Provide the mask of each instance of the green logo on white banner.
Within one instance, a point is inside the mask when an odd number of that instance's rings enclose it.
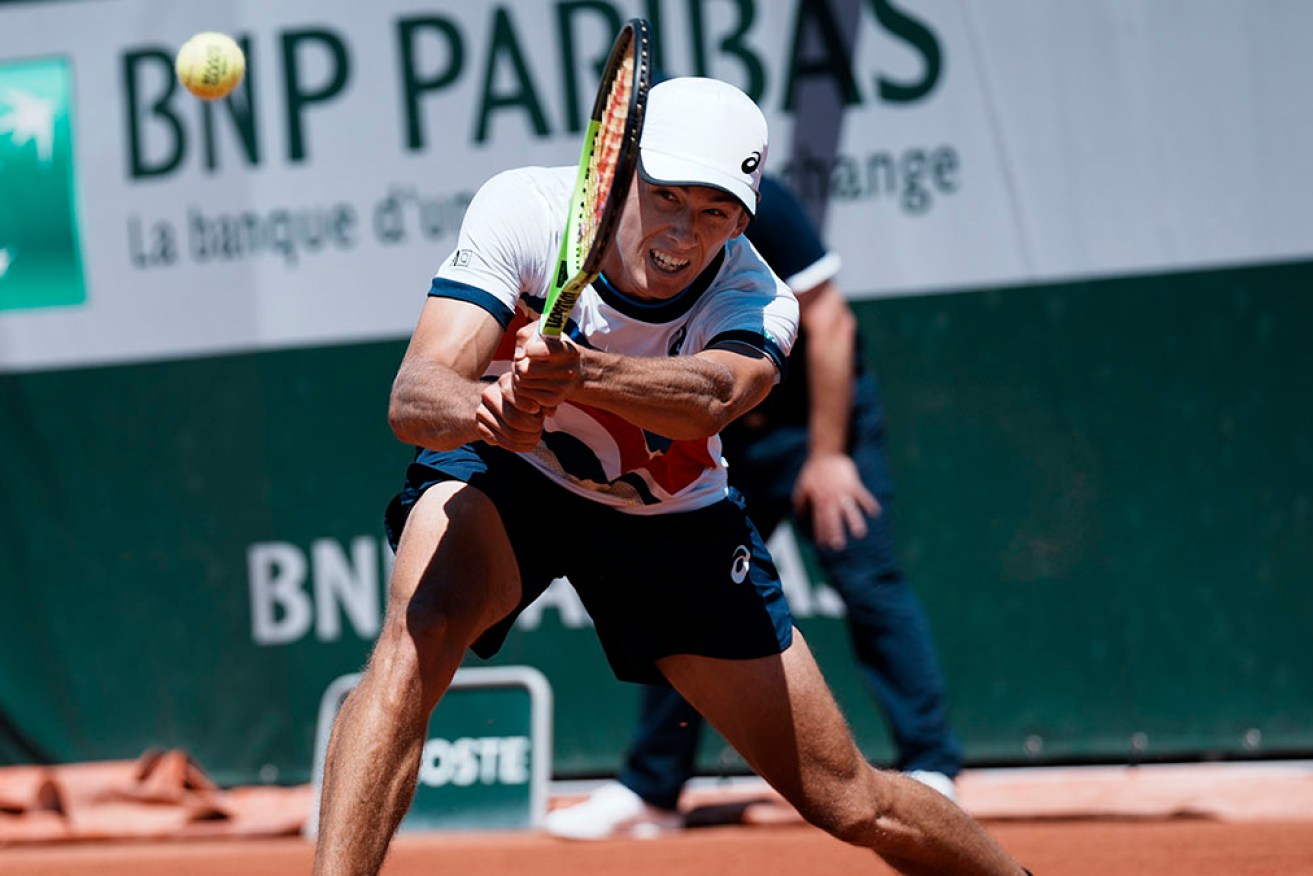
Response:
[[[66,58],[53,58],[0,65],[0,310],[36,308],[81,304],[86,298],[76,220],[70,69]]]

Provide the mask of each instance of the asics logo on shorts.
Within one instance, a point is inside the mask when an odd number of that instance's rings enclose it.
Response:
[[[734,583],[742,583],[747,577],[750,569],[751,561],[751,554],[747,547],[741,545],[736,548],[733,556],[730,575]]]

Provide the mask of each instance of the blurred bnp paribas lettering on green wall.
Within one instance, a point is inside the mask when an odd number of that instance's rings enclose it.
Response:
[[[49,58],[0,64],[0,199],[0,310],[76,305],[86,300],[75,203],[75,160],[71,134],[75,112],[70,100],[71,72],[66,58]]]

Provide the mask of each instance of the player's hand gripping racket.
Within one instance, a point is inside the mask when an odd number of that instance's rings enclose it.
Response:
[[[639,141],[651,75],[651,43],[647,21],[632,18],[620,31],[608,58],[588,125],[556,271],[538,326],[542,335],[559,335],[582,290],[597,278],[603,253],[611,241],[637,165]]]

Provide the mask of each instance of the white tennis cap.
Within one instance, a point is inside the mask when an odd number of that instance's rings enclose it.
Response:
[[[669,185],[706,185],[734,195],[754,216],[768,143],[767,123],[760,109],[744,92],[730,84],[710,78],[684,77],[662,81],[650,89],[640,141],[640,173],[646,181]]]

